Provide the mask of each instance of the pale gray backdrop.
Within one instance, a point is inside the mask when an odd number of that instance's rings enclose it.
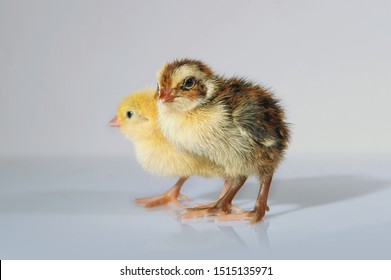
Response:
[[[391,55],[391,1],[178,1],[30,1],[0,0],[0,258],[307,258],[390,258],[391,209],[390,172],[391,135],[390,131]],[[203,59],[220,74],[245,76],[272,88],[285,106],[293,135],[287,158],[276,175],[270,200],[271,209],[264,221],[254,228],[244,224],[220,225],[206,221],[182,223],[175,218],[180,209],[164,208],[148,211],[133,204],[131,198],[160,193],[176,180],[153,177],[140,169],[135,161],[132,146],[114,129],[107,127],[107,122],[114,116],[117,103],[131,91],[156,84],[156,72],[164,62],[183,57]],[[193,178],[183,190],[192,198],[188,205],[217,198],[221,181]],[[239,195],[238,205],[250,209],[258,186],[253,178]]]

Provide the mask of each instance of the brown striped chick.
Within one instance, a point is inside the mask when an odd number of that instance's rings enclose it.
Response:
[[[198,175],[206,177],[218,176],[223,177],[223,169],[217,166],[206,158],[192,155],[186,152],[180,152],[167,142],[160,130],[157,121],[157,116],[156,97],[154,97],[156,90],[152,89],[147,89],[132,94],[122,100],[118,107],[116,117],[108,124],[113,127],[119,127],[121,133],[128,139],[134,143],[137,160],[144,169],[153,174],[166,177],[180,177],[177,183],[166,192],[161,195],[145,198],[136,199],[136,202],[145,204],[145,207],[152,207],[167,204],[181,205],[177,197],[188,199],[180,193],[180,189],[189,176],[194,175]],[[229,187],[228,182],[226,182],[221,197]]]
[[[259,85],[240,78],[227,78],[214,74],[208,66],[201,61],[186,59],[174,61],[163,66],[158,75],[158,91],[159,95],[158,110],[158,118],[161,129],[167,140],[180,150],[196,155],[206,157],[224,168],[227,177],[231,182],[231,187],[226,193],[214,206],[201,209],[189,209],[183,214],[183,218],[189,218],[215,215],[219,215],[216,220],[226,220],[249,219],[254,223],[260,221],[268,210],[267,201],[270,186],[273,174],[281,160],[288,145],[289,135],[288,126],[284,119],[284,112],[278,101],[271,92]],[[242,186],[246,176],[257,175],[260,180],[260,189],[253,211],[231,214],[231,201]]]

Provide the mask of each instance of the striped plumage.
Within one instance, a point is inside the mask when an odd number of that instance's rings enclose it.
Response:
[[[206,64],[196,60],[183,59],[167,64],[161,69],[158,75],[159,98],[158,109],[159,124],[164,135],[177,149],[208,158],[225,169],[226,178],[232,180],[231,190],[213,207],[202,212],[193,211],[194,215],[226,214],[230,212],[228,207],[247,176],[256,175],[261,179],[260,193],[254,211],[248,212],[227,218],[237,218],[250,217],[253,223],[259,221],[264,215],[267,208],[266,201],[271,179],[276,168],[280,162],[287,147],[289,139],[289,131],[288,126],[284,119],[284,112],[278,101],[270,91],[257,84],[236,77],[228,78],[216,75]]]

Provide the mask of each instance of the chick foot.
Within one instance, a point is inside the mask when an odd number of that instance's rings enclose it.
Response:
[[[260,221],[264,217],[266,212],[269,211],[269,207],[267,205],[267,200],[271,182],[272,180],[272,175],[265,175],[262,179],[258,196],[256,201],[255,206],[253,211],[247,211],[245,212],[226,215],[222,217],[217,217],[214,221],[226,221],[245,220],[250,219],[250,224],[254,224]]]
[[[163,194],[156,196],[144,198],[139,198],[135,199],[136,204],[137,203],[144,204],[144,207],[149,208],[165,205],[169,204],[177,206],[183,206],[183,202],[182,204],[178,199],[179,198],[183,200],[188,200],[189,198],[187,196],[180,194],[180,190],[185,181],[189,178],[185,177],[181,177],[175,185]]]
[[[146,208],[151,208],[163,205],[169,204],[182,207],[183,203],[178,200],[178,198],[185,200],[189,199],[187,196],[180,194],[176,197],[168,192],[163,193],[163,194],[156,196],[144,198],[136,198],[135,201],[137,203],[144,204],[145,209]]]
[[[227,193],[231,186],[231,184],[230,180],[225,180],[223,188],[219,196],[219,200],[220,199]],[[206,203],[196,204],[194,208],[196,209],[200,209],[211,208],[216,205],[217,201],[214,202],[208,203]],[[233,205],[231,205],[232,209],[235,212],[242,212],[241,208]]]
[[[264,217],[266,212],[269,211],[269,207],[266,207],[266,209],[262,211],[254,211],[256,210],[251,211],[247,211],[239,213],[233,213],[222,216],[217,217],[216,216],[215,221],[233,221],[250,220],[250,224],[254,224],[260,221]]]
[[[198,204],[194,206],[196,207],[187,209],[193,211],[199,209],[201,210],[204,209],[213,208],[216,204],[216,202],[210,202],[212,203]],[[231,205],[231,212],[242,212],[242,209],[239,207],[235,205]]]
[[[237,207],[230,204],[224,205],[224,207],[220,206],[218,206],[218,203],[209,203],[213,205],[209,207],[201,207],[201,206],[193,208],[187,208],[183,214],[181,214],[181,218],[184,219],[198,218],[214,216],[231,214],[230,213]]]
[[[211,216],[231,214],[233,210],[234,206],[232,204],[232,199],[243,185],[247,178],[248,177],[240,177],[235,180],[233,185],[231,185],[231,182],[228,183],[230,187],[226,190],[223,190],[224,194],[222,196],[213,206],[209,207],[188,208],[181,216],[182,219],[198,218]],[[225,182],[225,187],[227,184]]]

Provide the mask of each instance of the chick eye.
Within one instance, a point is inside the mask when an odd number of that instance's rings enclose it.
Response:
[[[157,91],[158,93],[160,88],[159,87],[159,83],[157,83]]]
[[[131,111],[127,111],[126,114],[127,118],[129,119],[133,116],[133,112]]]
[[[183,85],[183,89],[188,90],[189,90],[194,87],[194,86],[196,82],[194,77],[188,77],[184,80]]]

